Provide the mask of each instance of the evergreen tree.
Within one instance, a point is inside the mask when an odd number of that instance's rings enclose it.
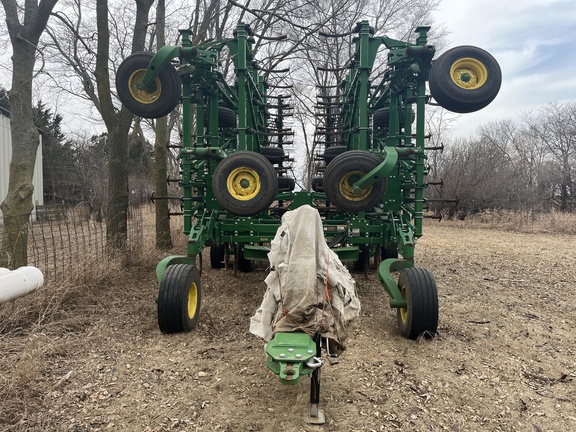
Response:
[[[61,128],[63,117],[59,114],[54,114],[40,100],[34,108],[34,123],[42,137],[44,198],[45,204],[60,204],[73,205],[82,200],[76,176],[74,151],[62,132]]]
[[[6,117],[10,117],[10,106],[8,97],[7,90],[0,86],[0,114],[6,116]]]

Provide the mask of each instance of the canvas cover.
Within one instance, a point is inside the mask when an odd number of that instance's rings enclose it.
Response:
[[[283,215],[281,225],[272,242],[268,256],[272,270],[265,280],[267,288],[262,304],[251,319],[250,332],[269,341],[276,332],[304,331],[312,336],[318,333],[330,340],[330,350],[337,353],[343,351],[349,324],[360,314],[360,303],[355,291],[355,282],[336,254],[328,246],[324,237],[322,222],[318,211],[308,204]]]

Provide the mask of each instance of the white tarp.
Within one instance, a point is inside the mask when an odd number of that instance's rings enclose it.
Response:
[[[328,246],[324,237],[322,222],[318,211],[308,204],[286,213],[282,218],[282,223],[271,244],[271,249],[268,256],[272,270],[265,280],[267,291],[260,307],[251,319],[250,332],[268,341],[278,332],[304,331],[312,336],[317,333],[331,340],[330,351],[339,352],[344,350],[344,342],[347,337],[348,326],[360,313],[360,303],[355,291],[355,282],[336,254]]]

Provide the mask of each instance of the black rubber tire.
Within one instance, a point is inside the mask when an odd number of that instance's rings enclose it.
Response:
[[[278,164],[283,162],[285,158],[285,154],[284,149],[278,147],[262,146],[261,145],[260,150],[261,154],[272,164]]]
[[[186,332],[190,331],[196,327],[199,315],[201,303],[201,291],[200,276],[196,266],[185,264],[175,264],[167,268],[160,283],[157,307],[159,329],[164,333],[171,333]]]
[[[212,269],[221,269],[225,267],[225,263],[226,245],[215,245],[210,247],[210,263]]]
[[[380,159],[376,156],[368,152],[360,150],[352,150],[341,154],[334,159],[328,166],[324,175],[324,190],[330,202],[342,211],[353,213],[370,210],[381,201],[386,189],[387,181],[383,179],[367,188],[363,189],[361,194],[357,196],[353,195],[351,189],[352,184],[380,164]]]
[[[278,192],[290,192],[294,190],[295,188],[295,179],[290,177],[278,177]]]
[[[219,128],[235,128],[237,125],[237,121],[236,123],[237,117],[235,111],[226,107],[218,107],[218,124]],[[210,116],[206,115],[204,121],[204,126],[207,127],[209,123],[209,117]]]
[[[359,256],[358,260],[354,262],[354,268],[353,266],[354,271],[362,272],[366,272],[369,268],[370,252],[369,246],[365,245],[361,245],[359,249]]]
[[[324,192],[323,179],[323,177],[314,177],[312,180],[312,186],[311,184],[312,190],[313,190],[317,192]]]
[[[149,52],[137,52],[127,57],[120,65],[117,71],[115,83],[119,99],[128,110],[138,116],[146,118],[160,118],[170,113],[179,104],[181,92],[181,82],[178,73],[172,64],[168,63],[159,73],[155,80],[155,90],[151,92],[137,89],[136,85],[141,81],[154,54]]]
[[[244,255],[244,244],[239,243],[237,249],[237,256],[238,270],[241,272],[246,273],[254,271],[255,267],[253,261],[251,260],[246,259]]]
[[[267,210],[274,199],[278,189],[277,175],[272,165],[265,157],[258,153],[246,151],[238,151],[228,156],[221,161],[216,168],[212,180],[212,185],[215,198],[222,208],[234,214],[246,216],[253,215]]]
[[[237,127],[237,117],[235,111],[226,107],[219,107],[218,110],[219,123],[219,127],[224,128],[233,128]]]
[[[427,338],[431,338],[435,336],[437,332],[438,322],[438,297],[436,284],[432,273],[426,269],[418,268],[409,268],[401,271],[399,276],[398,285],[403,295],[407,302],[407,307],[396,310],[399,329],[403,337],[414,340],[421,336]]]
[[[197,259],[196,266],[198,270],[200,277],[202,276],[203,266],[203,256],[201,253],[197,255]]]
[[[398,249],[394,248],[391,248],[381,247],[381,258],[382,260],[390,258],[398,258]]]
[[[389,125],[390,109],[387,107],[381,108],[376,110],[373,115],[373,127],[376,129],[388,129]],[[403,108],[400,112],[400,127],[404,127],[405,111]],[[416,116],[415,111],[411,110],[411,118],[412,116],[411,122],[413,123]]]
[[[431,94],[438,104],[447,110],[458,113],[467,113],[477,111],[485,107],[492,102],[498,93],[501,85],[502,77],[500,66],[491,54],[475,46],[460,46],[451,49],[442,54],[432,64],[429,76],[429,83]]]
[[[334,158],[343,153],[347,150],[347,146],[333,146],[325,149],[323,156],[323,158],[326,164],[329,164]]]

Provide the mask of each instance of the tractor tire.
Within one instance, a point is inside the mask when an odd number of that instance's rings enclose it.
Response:
[[[360,247],[358,260],[354,262],[354,268],[353,266],[354,271],[361,272],[367,272],[369,268],[370,254],[370,250],[368,245],[361,245]]]
[[[285,157],[285,153],[283,149],[278,147],[260,146],[260,153],[272,164],[278,164],[283,162]]]
[[[186,332],[190,331],[196,327],[199,315],[201,303],[201,293],[200,276],[196,266],[185,264],[175,264],[167,268],[160,283],[157,305],[158,321],[160,330],[164,333],[171,333]]]
[[[277,175],[272,165],[265,157],[258,153],[246,151],[238,151],[223,159],[217,166],[214,172],[212,183],[215,198],[222,208],[234,214],[245,216],[253,215],[267,210],[274,199],[278,189]]]
[[[382,260],[392,258],[398,258],[398,249],[396,248],[391,248],[381,247],[381,258]]]
[[[329,201],[333,204],[340,210],[345,212],[354,213],[370,210],[381,201],[386,189],[387,181],[383,179],[363,189],[357,194],[353,194],[353,184],[381,163],[378,157],[368,152],[359,150],[351,150],[343,153],[336,157],[328,166],[324,175],[324,190]]]
[[[314,177],[312,180],[312,186],[311,184],[312,190],[314,190],[316,192],[324,192],[323,179],[323,177]]]
[[[254,271],[255,267],[253,261],[245,258],[244,253],[244,244],[240,243],[237,246],[237,259],[238,269],[240,272],[247,273]]]
[[[181,92],[181,82],[178,73],[172,64],[167,64],[154,79],[151,90],[138,89],[137,85],[142,81],[148,66],[154,55],[149,52],[137,52],[127,57],[120,65],[117,71],[115,83],[119,98],[125,107],[135,115],[146,118],[160,118],[170,113],[179,104]]]
[[[414,340],[421,336],[427,338],[431,338],[435,336],[437,332],[438,320],[438,297],[436,284],[432,274],[427,269],[417,268],[408,268],[401,271],[398,282],[399,289],[407,303],[407,307],[397,309],[397,319],[400,332],[403,337]]]
[[[323,156],[323,158],[326,164],[328,164],[337,156],[343,153],[347,150],[347,146],[333,146],[325,149]]]
[[[226,107],[218,107],[218,128],[235,128],[237,125],[237,118],[236,114],[233,110]],[[204,126],[207,127],[209,126],[209,117],[207,114],[204,119]]]
[[[219,128],[235,128],[237,125],[237,117],[235,111],[231,109],[224,107],[218,107]]]
[[[500,89],[502,78],[500,66],[493,56],[478,47],[470,46],[460,46],[451,49],[442,54],[432,64],[429,76],[430,93],[439,105],[448,110],[457,113],[467,113],[477,111],[485,107],[493,101]]]
[[[212,269],[221,269],[225,267],[225,263],[226,247],[225,245],[216,245],[210,247],[210,263]]]
[[[295,179],[290,177],[278,177],[278,192],[290,192],[294,190],[295,188]]]
[[[385,130],[389,128],[390,109],[386,107],[375,110],[373,117],[373,125],[374,129],[381,130]],[[400,126],[402,129],[405,125],[405,110],[400,110]],[[411,115],[411,123],[415,122],[414,121],[416,116],[415,111],[412,110]]]

